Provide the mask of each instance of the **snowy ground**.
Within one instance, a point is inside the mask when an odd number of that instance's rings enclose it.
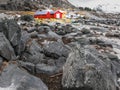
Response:
[[[120,0],[68,0],[69,2],[78,7],[88,7],[92,9],[96,9],[99,8],[103,10],[104,12],[111,13],[119,13],[120,11]]]

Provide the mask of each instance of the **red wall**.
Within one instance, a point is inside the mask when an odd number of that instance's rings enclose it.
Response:
[[[55,13],[55,14],[51,14],[48,12],[47,14],[41,15],[34,15],[34,18],[45,18],[43,19],[50,18],[56,18],[56,14],[61,13],[60,14],[60,18],[62,18],[62,13],[58,11],[56,12]]]
[[[62,18],[62,13],[58,11],[54,14],[54,18],[56,18],[56,14],[60,14],[60,18]]]

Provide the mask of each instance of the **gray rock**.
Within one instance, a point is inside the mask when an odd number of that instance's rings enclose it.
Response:
[[[84,34],[90,34],[90,30],[85,28],[84,28],[80,31]]]
[[[59,42],[52,42],[54,43],[49,43],[49,44],[44,46],[43,49],[45,55],[49,57],[56,58],[56,59],[60,57],[67,57],[70,51],[66,46]]]
[[[20,61],[18,61],[18,64],[25,69],[30,72],[30,73],[35,74],[35,65],[32,63]]]
[[[63,71],[62,86],[67,90],[99,90],[118,90],[115,88],[119,86],[117,84],[116,81],[116,74],[113,69],[112,71],[111,68],[111,63],[109,59],[105,56],[99,53],[94,49],[89,47],[80,47],[78,44],[77,47],[74,47],[72,52],[70,53],[66,63],[63,69]],[[112,68],[114,68],[113,66]]]
[[[44,55],[40,52],[42,52],[42,49],[40,45],[34,40],[30,42],[32,43],[30,44],[28,44],[25,51],[23,52],[22,56],[24,60],[24,61],[34,63],[32,64],[37,64],[38,63],[42,60]]]
[[[30,37],[33,38],[37,38],[38,36],[38,32],[34,31],[35,32],[30,33]]]
[[[20,53],[20,49],[19,45],[20,45],[21,34],[21,30],[19,26],[16,21],[12,20],[6,20],[0,23],[0,32],[3,32],[4,34],[10,42],[14,48],[16,54],[19,54]]]
[[[30,34],[25,31],[22,31],[21,35],[21,39],[20,46],[21,53],[24,52],[27,42],[31,39]]]
[[[44,73],[47,74],[51,75],[51,74],[55,73],[55,72],[57,68],[56,66],[52,66],[44,64],[37,64],[36,67],[36,74]]]
[[[20,69],[21,68],[18,68],[16,64],[9,64],[2,72],[0,76],[0,89],[5,90],[48,90],[47,86],[41,81],[42,80],[36,77],[31,75],[25,71]]]
[[[43,33],[47,33],[51,30],[49,26],[39,26],[38,29],[38,33],[41,33],[39,34]]]
[[[62,70],[64,63],[65,65],[66,59],[65,57],[61,57],[57,59],[48,58],[48,57],[44,59],[41,63],[37,64],[35,70],[36,70],[36,74],[39,74],[44,73],[50,75],[63,71]]]
[[[109,31],[109,30],[102,27],[91,27],[90,30],[101,32],[104,32],[102,33]]]
[[[1,67],[3,62],[3,58],[1,56],[0,58],[0,67]]]
[[[15,60],[16,58],[16,56],[12,47],[10,43],[7,39],[3,33],[0,33],[0,56],[1,56],[6,59],[9,60]]]
[[[51,31],[48,32],[48,37],[51,38],[53,38],[60,39],[61,37],[55,33]]]

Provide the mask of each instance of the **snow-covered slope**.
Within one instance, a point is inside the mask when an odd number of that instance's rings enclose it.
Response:
[[[99,8],[103,11],[109,13],[119,13],[120,11],[120,0],[68,0],[70,3],[78,7],[88,7],[92,9],[96,9]]]

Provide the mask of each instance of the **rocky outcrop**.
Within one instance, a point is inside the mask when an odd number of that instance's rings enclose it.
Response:
[[[29,74],[25,71],[22,69],[21,69],[15,64],[10,63],[10,64],[7,65],[3,70],[3,71],[0,76],[0,90],[48,90],[47,86],[41,81],[42,80],[38,78]]]
[[[69,58],[68,56],[67,61],[63,69],[63,73],[62,86],[67,90],[80,90],[78,89],[87,90],[118,90],[117,88],[118,86],[116,82],[117,82],[116,74],[117,76],[115,69],[114,71],[114,67],[109,59],[104,55],[100,54],[94,49],[90,47],[80,47],[78,44],[69,55]]]
[[[7,39],[3,33],[0,33],[0,57],[1,55],[4,59],[9,60],[15,60],[16,58],[16,54],[15,56],[14,50],[10,43]]]
[[[25,49],[27,49],[23,52],[22,57],[22,59],[27,62],[32,62],[30,63],[36,64],[42,61],[44,55],[40,52],[42,52],[42,49],[40,45],[34,40],[32,41],[30,42],[32,43],[28,43],[28,44]]]
[[[20,42],[21,38],[21,30],[16,21],[14,20],[5,20],[2,22],[0,22],[0,32],[3,32],[4,34],[10,42],[11,44],[14,48],[15,52],[17,55],[20,54],[20,45],[19,47],[21,40]]]
[[[0,9],[7,10],[21,10],[28,11],[40,9],[43,9],[47,7],[53,7],[51,6],[58,7],[66,7],[66,8],[70,7],[74,7],[74,6],[70,4],[67,0],[48,0],[50,1],[46,0],[3,0],[5,1],[0,1],[1,5],[0,3]],[[3,2],[5,3],[2,3]]]

